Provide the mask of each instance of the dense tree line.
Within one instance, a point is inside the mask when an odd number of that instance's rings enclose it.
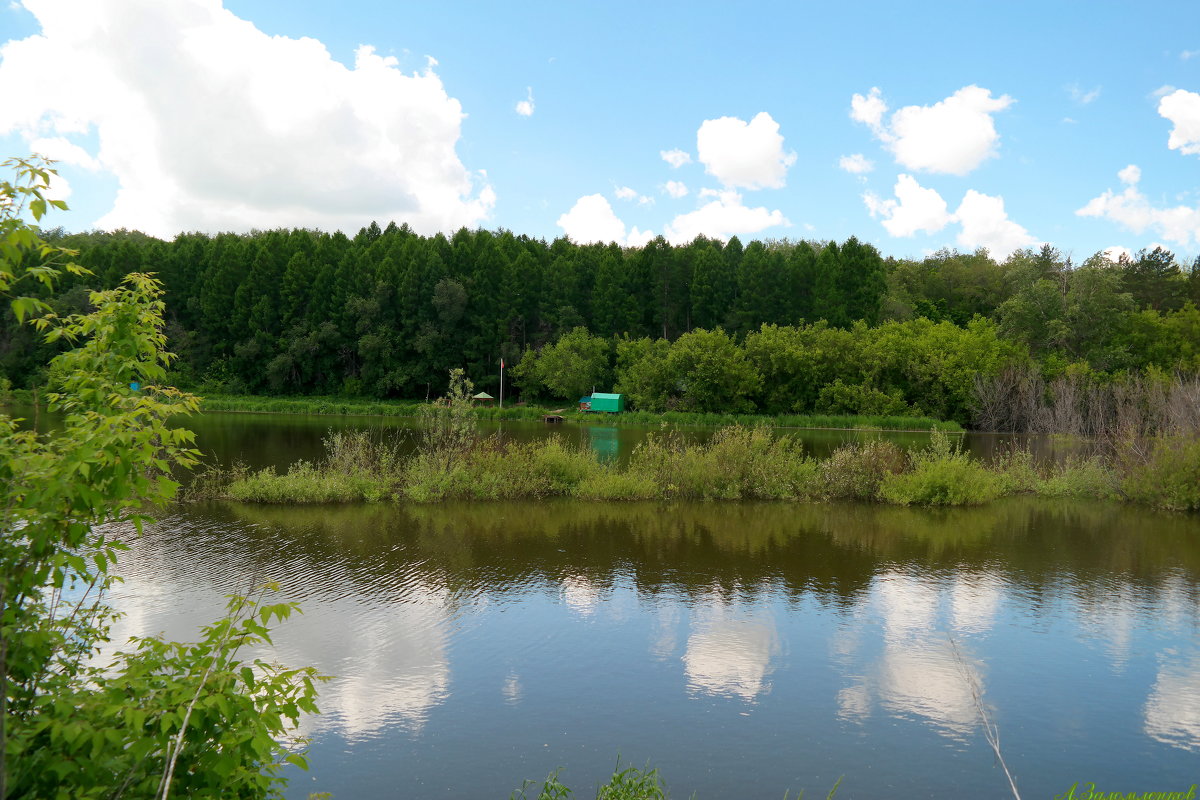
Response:
[[[1049,246],[997,261],[985,253],[941,251],[921,260],[886,259],[870,244],[778,240],[724,243],[701,237],[682,247],[658,238],[639,248],[545,240],[481,230],[425,237],[393,224],[384,229],[373,223],[352,237],[302,230],[210,235],[182,234],[169,242],[128,231],[54,236],[57,244],[74,248],[93,275],[70,279],[48,299],[61,315],[85,309],[89,289],[114,287],[127,272],[156,271],[166,287],[169,344],[180,357],[173,378],[181,384],[210,391],[422,398],[442,393],[449,369],[462,366],[478,386],[494,392],[502,356],[525,393],[568,400],[589,389],[619,386],[642,408],[891,413],[905,409],[970,421],[969,373],[995,371],[1014,361],[1034,361],[1050,377],[1069,369],[1099,372],[1200,369],[1200,269],[1183,270],[1172,254],[1159,248],[1114,262],[1098,255],[1077,266]],[[0,373],[18,386],[36,382],[51,352],[10,317],[0,322]]]

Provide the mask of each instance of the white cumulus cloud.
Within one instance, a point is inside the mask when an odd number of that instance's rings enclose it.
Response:
[[[756,233],[770,227],[791,224],[778,209],[769,211],[764,207],[751,208],[744,205],[741,194],[732,190],[716,191],[709,189],[701,189],[700,197],[713,199],[696,210],[676,216],[665,228],[665,237],[673,243],[688,243],[701,234],[711,238],[727,239],[734,235]]]
[[[890,235],[896,237],[910,237],[920,232],[931,235],[956,222],[961,226],[956,238],[957,244],[969,250],[985,246],[995,258],[1003,259],[1017,249],[1035,244],[1037,240],[1022,226],[1008,218],[1002,198],[968,190],[956,210],[950,213],[946,202],[936,190],[921,186],[913,176],[900,174],[894,188],[894,198],[882,199],[868,191],[862,197],[872,217],[879,217]]]
[[[1141,170],[1137,165],[1131,164],[1118,172],[1118,177],[1124,184],[1133,185],[1139,183],[1141,176]]]
[[[29,141],[29,148],[32,152],[61,163],[80,167],[88,171],[95,171],[101,168],[98,160],[80,146],[71,142],[63,136],[46,138],[36,138]]]
[[[871,172],[874,168],[874,163],[868,159],[861,153],[857,153],[849,156],[842,156],[839,160],[839,167],[843,170],[852,174],[861,175]]]
[[[727,187],[751,189],[768,188],[782,188],[785,184],[787,171],[796,161],[796,153],[783,150],[784,138],[779,132],[779,124],[766,112],[760,112],[748,123],[736,117],[723,117],[703,122],[697,132],[697,146],[698,160],[705,166],[705,170]]]
[[[535,110],[535,106],[533,94],[531,87],[527,87],[527,95],[526,99],[517,102],[515,106],[515,110],[518,115],[527,117],[532,116]]]
[[[1200,154],[1200,94],[1178,89],[1161,97],[1158,107],[1159,114],[1173,123],[1174,126],[1169,135],[1168,144],[1169,149],[1178,149],[1185,154]]]
[[[654,198],[646,195],[641,195],[635,190],[630,187],[622,186],[617,188],[614,192],[615,197],[620,200],[627,201],[635,201],[640,205],[650,205],[654,204]]]
[[[908,106],[897,109],[885,123],[884,118],[888,108],[878,89],[874,87],[867,96],[855,94],[851,102],[851,118],[869,126],[873,133],[893,154],[899,164],[911,170],[945,174],[964,175],[975,169],[985,160],[995,155],[999,138],[992,115],[1011,106],[1014,100],[1007,95],[992,97],[990,90],[972,85],[958,90],[952,95],[930,106]]]
[[[877,136],[886,141],[890,139],[890,135],[883,126],[883,118],[887,111],[887,106],[878,87],[872,87],[867,96],[854,94],[851,101],[851,118],[856,121],[868,125]]]
[[[356,230],[371,219],[403,221],[422,233],[479,225],[495,204],[495,195],[482,172],[470,173],[455,151],[464,114],[459,102],[447,94],[430,58],[427,69],[409,75],[399,69],[398,61],[360,45],[351,68],[334,60],[321,41],[266,35],[213,0],[25,0],[42,33],[0,47],[0,135],[17,133],[30,142],[64,140],[93,131],[98,145],[93,153],[59,147],[65,161],[111,173],[119,186],[113,208],[96,223],[103,228],[129,227],[168,237],[182,230],[235,230],[295,226]]]
[[[679,149],[668,150],[660,151],[660,157],[665,161],[673,168],[678,168],[686,164],[691,163],[691,156],[689,153]]]
[[[671,197],[675,199],[681,198],[687,195],[689,191],[686,185],[681,182],[672,180],[667,182],[663,187],[665,192]]]
[[[622,245],[639,246],[653,238],[653,233],[649,231],[639,231],[635,226],[627,235],[625,223],[617,216],[606,198],[600,194],[593,194],[579,198],[571,209],[559,217],[556,224],[561,227],[569,238],[580,244],[599,242],[603,243],[616,242]]]
[[[1038,240],[1029,234],[1025,228],[1008,218],[1001,197],[983,194],[973,190],[968,190],[954,215],[955,220],[961,224],[961,230],[957,237],[958,244],[970,250],[985,246],[996,259],[1003,259],[1017,249],[1037,244]]]
[[[1089,201],[1086,205],[1075,212],[1079,216],[1107,219],[1136,234],[1151,230],[1170,242],[1186,247],[1193,242],[1200,243],[1200,207],[1180,206],[1160,208],[1153,206],[1148,198],[1138,190],[1137,184],[1141,177],[1140,170],[1131,165],[1117,173],[1126,187],[1119,195],[1110,189]]]
[[[870,192],[865,193],[863,198],[872,217],[881,217],[883,225],[890,235],[897,237],[909,237],[918,232],[934,233],[945,227],[952,219],[945,201],[936,190],[920,186],[916,180],[907,174],[900,174],[894,187],[895,199],[882,200]]]

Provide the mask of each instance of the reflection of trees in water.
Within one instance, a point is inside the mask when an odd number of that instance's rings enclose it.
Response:
[[[281,547],[319,573],[334,561],[361,592],[375,593],[395,584],[397,574],[422,573],[430,584],[446,584],[453,598],[526,591],[530,582],[557,585],[567,578],[585,580],[600,592],[611,590],[617,575],[630,574],[639,594],[666,592],[700,596],[714,586],[752,592],[766,580],[794,600],[807,595],[848,610],[867,589],[882,564],[908,564],[926,570],[989,570],[1037,598],[1070,595],[1099,610],[1107,605],[1112,579],[1127,585],[1140,605],[1155,596],[1161,583],[1175,576],[1194,597],[1200,570],[1200,520],[1190,515],[1167,515],[1115,504],[1015,499],[980,508],[936,510],[845,504],[701,503],[585,503],[579,502],[473,503],[415,506],[292,507],[242,506],[213,511],[252,523],[266,544],[259,554],[269,563],[271,550]]]

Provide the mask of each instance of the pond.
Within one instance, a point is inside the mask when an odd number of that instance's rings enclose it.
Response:
[[[398,417],[210,412],[172,421],[196,432],[199,446],[212,460],[224,465],[240,462],[254,469],[270,466],[282,468],[300,459],[312,461],[322,458],[322,438],[330,431],[365,430],[408,453],[419,445],[423,425],[419,419]],[[589,447],[604,461],[625,462],[639,443],[664,429],[655,426],[584,424],[569,420],[559,425],[525,421],[481,422],[476,426],[482,435],[496,434],[507,440],[525,442],[557,435],[573,446]],[[990,458],[1009,451],[1015,446],[1028,448],[1039,461],[1056,461],[1090,451],[1089,442],[1069,437],[968,432],[956,435],[965,450],[980,458]],[[810,454],[822,459],[843,443],[881,438],[910,449],[924,447],[929,441],[929,433],[917,431],[895,431],[776,428],[778,434],[800,439]],[[0,412],[22,418],[22,425],[36,424],[41,431],[53,427],[58,416],[36,411],[30,406],[0,404]],[[673,429],[692,441],[707,441],[718,428],[702,426],[678,426]]]
[[[224,595],[272,578],[305,612],[279,628],[273,649],[260,655],[336,676],[321,692],[322,715],[305,720],[312,770],[292,773],[291,799],[326,790],[338,798],[496,798],[559,767],[579,797],[587,797],[617,762],[658,766],[675,797],[738,798],[822,797],[844,775],[838,798],[1008,796],[1007,781],[981,731],[985,716],[998,726],[1003,755],[1025,798],[1050,798],[1093,781],[1103,791],[1181,791],[1200,780],[1200,518],[1119,505],[1011,499],[984,508],[936,511],[846,504],[618,504],[559,502],[289,508],[218,504],[173,509],[122,557],[112,603],[125,614],[113,638],[157,633],[184,639],[220,613]],[[210,415],[194,426],[218,458],[280,464],[315,455],[330,419]],[[617,429],[617,456],[631,444],[629,429]]]

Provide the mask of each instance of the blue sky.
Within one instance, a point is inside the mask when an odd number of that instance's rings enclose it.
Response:
[[[354,230],[373,219],[407,221],[422,232],[481,226],[546,237],[601,238],[636,244],[652,234],[835,239],[856,235],[897,256],[918,256],[945,246],[1005,253],[1047,240],[1081,261],[1099,249],[1164,244],[1190,260],[1200,249],[1200,3],[756,3],[339,3],[184,0],[25,0],[0,11],[0,152],[16,155],[38,148],[60,158],[72,211],[52,221],[73,230],[124,225],[168,237],[179,231],[302,226]],[[674,167],[661,154],[674,151],[688,162]]]

